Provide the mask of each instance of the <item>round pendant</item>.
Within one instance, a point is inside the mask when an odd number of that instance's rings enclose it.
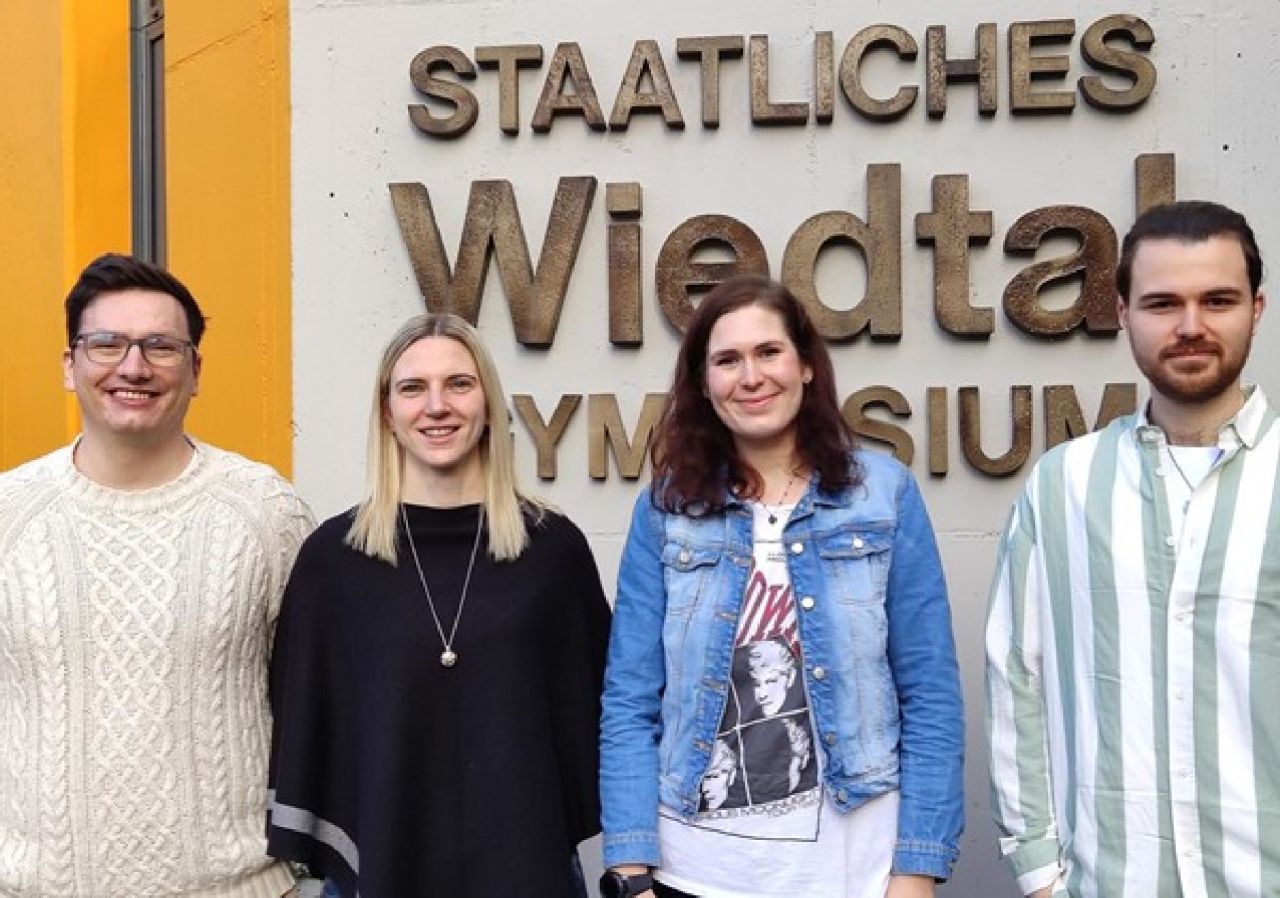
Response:
[[[451,667],[455,665],[457,661],[457,654],[450,649],[446,649],[440,656],[440,661],[443,667]]]

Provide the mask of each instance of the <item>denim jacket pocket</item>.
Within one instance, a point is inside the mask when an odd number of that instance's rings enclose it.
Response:
[[[890,563],[892,540],[890,532],[882,529],[852,528],[819,538],[818,550],[826,583],[832,597],[842,604],[884,604]]]
[[[664,544],[662,551],[662,562],[667,604],[667,615],[685,616],[691,612],[706,589],[714,582],[712,575],[723,554],[723,546],[702,546],[674,540]]]

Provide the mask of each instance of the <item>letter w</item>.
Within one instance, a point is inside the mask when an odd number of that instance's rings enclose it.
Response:
[[[421,292],[431,312],[452,312],[477,323],[490,257],[495,256],[517,338],[524,345],[542,347],[552,345],[568,284],[577,256],[598,181],[594,176],[560,178],[555,195],[536,272],[532,267],[527,243],[511,183],[505,180],[472,182],[455,270],[451,270],[427,188],[421,183],[388,183],[397,220]]]

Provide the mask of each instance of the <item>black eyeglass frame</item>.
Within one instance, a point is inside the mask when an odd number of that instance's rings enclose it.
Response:
[[[185,362],[187,350],[196,351],[196,345],[193,341],[162,334],[153,334],[138,338],[131,338],[126,335],[109,331],[94,331],[77,335],[70,345],[73,350],[76,345],[82,345],[87,359],[95,364],[106,365],[117,365],[123,362],[134,346],[138,347],[145,361],[152,366],[163,368],[176,368]],[[110,338],[118,345],[123,342],[124,350],[117,358],[107,361],[94,358],[91,352],[90,340],[95,337]],[[173,348],[180,347],[181,352],[171,360],[162,356],[160,360],[152,358],[151,351],[157,349]]]

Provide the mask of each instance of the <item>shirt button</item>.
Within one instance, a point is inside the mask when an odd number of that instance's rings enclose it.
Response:
[[[804,596],[800,602],[801,608],[805,610],[812,610],[816,605],[815,599],[811,596]]]
[[[864,547],[865,543],[863,539],[859,537],[855,537],[852,542],[853,547],[859,549]]]
[[[791,545],[791,552],[797,555],[801,554],[805,550],[802,542],[796,542]]]
[[[1162,477],[1166,476],[1167,472],[1166,468],[1162,467],[1157,467],[1155,472],[1158,476]]]
[[[826,675],[825,667],[818,666],[813,669],[812,673],[814,680],[824,680]]]
[[[1172,536],[1166,536],[1165,541],[1166,545],[1171,547],[1176,546],[1177,542],[1176,538]]]

